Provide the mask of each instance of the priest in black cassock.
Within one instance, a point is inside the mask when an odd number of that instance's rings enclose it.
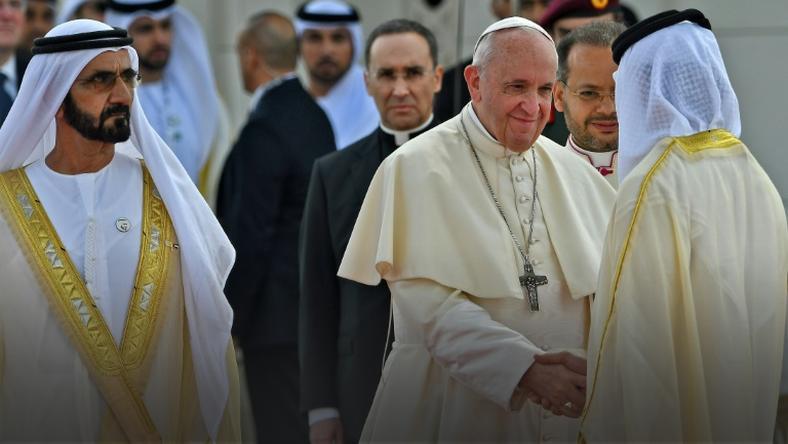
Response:
[[[299,388],[297,338],[298,312],[298,236],[312,165],[317,158],[335,150],[333,133],[328,119],[320,107],[304,89],[293,72],[297,56],[296,33],[289,19],[277,13],[266,12],[254,16],[239,37],[238,49],[245,90],[253,92],[251,113],[226,162],[220,186],[218,208],[220,220],[237,252],[236,263],[228,279],[225,292],[235,312],[233,332],[242,349],[252,410],[259,442],[284,443],[304,443],[308,441],[306,417],[299,409]]]
[[[382,24],[369,35],[365,50],[366,69],[365,77],[368,93],[373,97],[381,117],[380,126],[372,133],[341,151],[320,158],[314,165],[303,220],[299,255],[301,288],[300,295],[299,341],[301,370],[302,407],[309,415],[311,442],[357,442],[377,386],[388,343],[389,291],[385,283],[372,287],[340,278],[336,274],[369,184],[380,163],[399,146],[433,126],[432,106],[435,93],[440,90],[443,68],[437,64],[437,44],[432,32],[414,21],[396,19]]]

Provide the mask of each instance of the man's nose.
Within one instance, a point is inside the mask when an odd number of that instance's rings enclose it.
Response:
[[[154,38],[155,42],[159,44],[166,43],[167,39],[166,37],[167,33],[166,31],[160,28],[155,28],[153,32],[154,34]]]
[[[402,97],[407,96],[410,92],[408,84],[404,77],[398,76],[394,82],[392,94],[396,97]]]
[[[597,106],[598,109],[609,114],[615,112],[616,108],[615,103],[615,97],[612,95],[603,95],[601,99]]]
[[[119,76],[115,78],[115,82],[111,91],[110,98],[110,102],[115,103],[130,104],[131,100],[133,96],[133,88],[128,85]]]
[[[540,102],[538,97],[536,93],[525,93],[521,98],[519,106],[529,116],[535,116],[539,111],[540,106]]]

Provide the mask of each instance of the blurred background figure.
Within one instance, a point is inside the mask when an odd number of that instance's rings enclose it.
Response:
[[[556,42],[573,30],[585,24],[598,20],[623,21],[618,0],[552,0],[539,22],[553,37]]]
[[[188,11],[171,1],[127,0],[109,0],[105,19],[109,25],[127,29],[134,40],[133,45],[139,56],[142,82],[138,90],[139,99],[152,126],[173,151],[191,178],[198,186],[210,205],[214,204],[221,169],[229,146],[229,124],[215,84],[206,42],[200,25]]]
[[[363,41],[360,14],[350,5],[338,0],[315,0],[304,4],[297,10],[295,24],[299,39],[301,56],[308,75],[308,89],[326,113],[332,126],[337,149],[341,149],[365,136],[377,127],[379,118],[374,102],[367,94],[364,83],[363,70],[359,65],[363,48]]]
[[[23,12],[24,2],[20,0],[0,0],[0,125],[4,122],[20,86],[23,74],[30,60],[30,52],[19,49],[24,22]]]
[[[518,15],[538,23],[548,6],[551,0],[519,0],[519,6],[520,8],[519,13],[513,13],[513,0],[492,0],[491,8],[494,15],[499,18],[504,18],[514,15]]]
[[[70,20],[83,18],[96,20],[100,21],[104,21],[105,13],[107,6],[106,0],[64,0],[61,4],[57,17],[57,23],[59,24]]]
[[[55,24],[55,0],[27,0],[25,7],[25,18],[20,48],[29,51],[35,38],[43,37]]]
[[[457,115],[461,108],[470,101],[470,96],[464,76],[464,68],[471,64],[472,58],[468,57],[447,70],[443,78],[443,84],[441,90],[437,95],[434,108],[436,123],[441,123]],[[520,0],[520,9],[518,15],[538,23],[551,0]],[[496,18],[500,19],[514,15],[512,11],[512,0],[491,0],[490,10]]]
[[[299,408],[298,315],[298,245],[299,231],[312,165],[318,157],[335,151],[334,139],[330,123],[324,112],[304,88],[294,72],[298,51],[295,31],[289,19],[279,13],[265,12],[253,16],[238,37],[237,48],[244,88],[252,94],[252,110],[226,162],[222,176],[218,210],[221,222],[236,250],[236,263],[228,279],[225,292],[235,314],[233,332],[242,350],[246,377],[258,441],[262,443],[306,443],[308,439],[306,416]]]

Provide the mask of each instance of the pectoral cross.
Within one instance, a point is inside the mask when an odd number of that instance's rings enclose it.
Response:
[[[528,296],[529,308],[531,312],[539,311],[539,304],[537,288],[548,283],[547,277],[542,275],[536,275],[531,264],[526,259],[524,266],[524,274],[519,277],[520,284],[526,291]]]

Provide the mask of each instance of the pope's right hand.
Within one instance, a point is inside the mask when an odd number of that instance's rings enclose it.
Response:
[[[310,444],[343,444],[343,432],[341,422],[339,418],[331,418],[319,421],[310,426]]]
[[[561,353],[540,355],[522,377],[520,385],[529,392],[529,399],[535,402],[539,399],[542,406],[558,415],[563,415],[576,418],[580,416],[585,402],[586,370],[586,360],[566,352]]]

